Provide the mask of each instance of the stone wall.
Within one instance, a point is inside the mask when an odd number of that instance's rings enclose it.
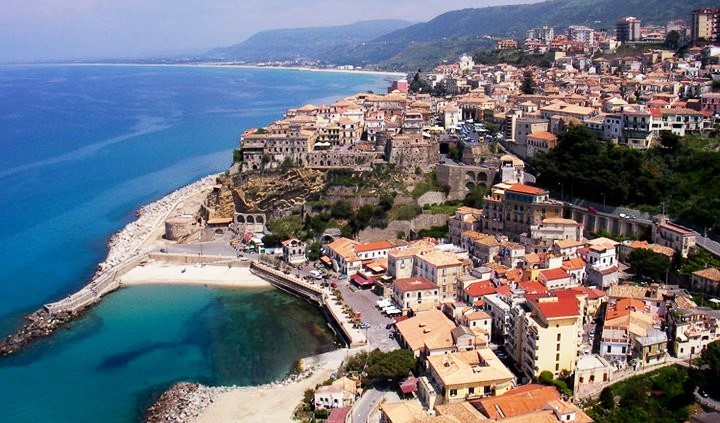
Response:
[[[424,194],[417,199],[417,204],[422,207],[426,205],[441,204],[447,201],[447,197],[444,192],[435,191],[431,191]]]
[[[358,239],[362,242],[373,242],[396,238],[399,232],[403,232],[406,236],[411,231],[418,231],[424,229],[429,229],[434,226],[444,226],[447,222],[448,216],[441,214],[433,214],[425,213],[416,217],[410,221],[394,221],[389,223],[388,227],[384,229],[376,228],[366,228],[358,234]]]
[[[464,166],[445,164],[441,164],[436,167],[436,171],[439,183],[444,186],[449,187],[447,201],[459,200],[464,199],[469,191],[479,185],[491,187],[499,170],[496,165],[488,166]]]

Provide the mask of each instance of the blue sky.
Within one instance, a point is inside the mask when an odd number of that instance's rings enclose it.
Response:
[[[202,51],[210,48],[238,43],[254,33],[265,29],[344,24],[369,19],[394,18],[415,21],[425,21],[447,10],[515,3],[528,3],[534,0],[354,0],[61,0],[0,0],[0,62],[9,62],[83,58],[134,57],[151,54]]]

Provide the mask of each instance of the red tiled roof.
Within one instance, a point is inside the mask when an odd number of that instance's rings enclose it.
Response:
[[[522,184],[513,184],[508,191],[516,192],[525,194],[536,195],[540,195],[548,193],[543,189],[531,186]]]
[[[560,399],[560,394],[554,387],[535,384],[529,384],[512,389],[500,396],[493,396],[471,401],[471,404],[488,417],[494,420],[519,416],[542,409],[551,401]]]
[[[412,291],[433,289],[437,289],[437,285],[431,281],[422,277],[412,277],[410,278],[397,279],[394,283],[395,287],[399,290],[404,292],[408,291]]]
[[[581,258],[578,257],[563,261],[562,266],[563,269],[568,270],[575,270],[584,268],[586,266],[586,262]]]
[[[527,282],[520,282],[519,284],[520,288],[524,290],[527,294],[543,294],[548,292],[547,288],[542,284],[536,281],[529,281]]]
[[[572,296],[541,297],[540,295],[525,294],[528,301],[533,302],[546,318],[568,317],[577,316],[579,313],[579,306],[577,298]],[[545,298],[556,298],[556,300],[542,300]]]
[[[358,253],[370,251],[374,251],[392,248],[392,245],[387,241],[380,241],[376,242],[367,244],[360,244],[355,247],[356,252]]]
[[[552,269],[542,270],[539,274],[544,277],[545,280],[553,280],[569,278],[570,276],[566,271],[561,268],[556,268]]]
[[[466,294],[472,297],[480,297],[484,295],[488,295],[497,292],[497,289],[492,282],[488,281],[483,281],[471,284],[464,290]]]

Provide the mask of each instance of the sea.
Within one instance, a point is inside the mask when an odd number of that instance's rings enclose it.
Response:
[[[85,285],[105,256],[110,236],[133,220],[139,207],[204,176],[228,169],[241,132],[279,119],[287,109],[310,103],[322,105],[361,91],[383,92],[390,77],[374,74],[314,72],[296,70],[198,66],[71,65],[0,65],[0,336],[7,336],[20,326],[24,315]],[[275,289],[222,289],[199,286],[140,286],[115,291],[73,323],[15,355],[0,359],[0,422],[137,422],[160,393],[177,381],[194,381],[212,385],[259,385],[285,376],[296,359],[334,349],[337,342],[317,310],[306,302]]]

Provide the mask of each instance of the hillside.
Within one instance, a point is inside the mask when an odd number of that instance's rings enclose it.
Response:
[[[250,62],[291,60],[301,58],[316,59],[321,56],[327,51],[363,43],[379,36],[409,26],[409,22],[398,20],[373,20],[359,22],[347,25],[322,27],[283,29],[263,31],[253,35],[243,42],[232,46],[213,49],[204,56],[209,59],[230,59]]]
[[[468,39],[478,40],[477,46],[468,46],[465,51],[469,53],[482,49],[487,43],[488,36],[506,36],[522,39],[529,28],[546,25],[559,28],[574,24],[583,24],[613,32],[617,18],[630,15],[640,18],[644,25],[651,23],[663,25],[672,19],[684,19],[688,22],[692,10],[708,6],[713,2],[706,0],[690,0],[679,2],[672,0],[550,0],[539,3],[466,9],[448,12],[438,16],[430,21],[413,25],[381,36],[366,44],[363,49],[357,49],[353,51],[358,62],[370,59],[382,65],[395,68],[413,69],[413,66],[403,66],[402,58],[411,49],[417,49],[417,44],[429,43],[433,47],[441,40],[446,44],[456,42],[466,44]],[[426,62],[427,67],[446,58],[434,55],[434,63]]]

